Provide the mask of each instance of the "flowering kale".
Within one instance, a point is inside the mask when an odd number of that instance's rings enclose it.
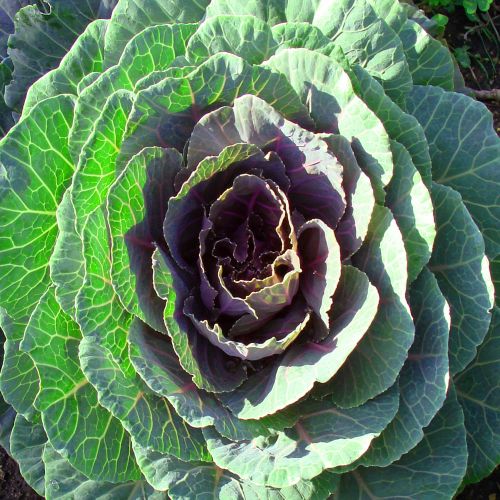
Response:
[[[119,0],[110,20],[92,21],[58,65],[29,87],[20,120],[0,143],[0,317],[5,339],[0,385],[0,440],[18,462],[26,479],[46,498],[261,499],[451,498],[460,487],[488,475],[499,461],[500,395],[500,311],[494,308],[493,278],[498,277],[500,246],[500,144],[487,109],[467,96],[449,51],[429,34],[430,22],[411,6],[391,0]]]

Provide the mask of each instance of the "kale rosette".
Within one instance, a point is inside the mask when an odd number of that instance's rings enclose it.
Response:
[[[0,322],[5,338],[0,384],[0,441],[18,462],[27,481],[46,498],[244,499],[452,498],[462,485],[480,480],[498,465],[500,329],[494,294],[500,250],[500,144],[487,109],[467,95],[449,50],[429,34],[433,25],[417,9],[394,0],[251,0],[119,0],[109,20],[91,21],[57,66],[29,87],[19,121],[0,143]]]

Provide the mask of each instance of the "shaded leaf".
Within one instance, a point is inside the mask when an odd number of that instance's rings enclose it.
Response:
[[[26,481],[39,495],[43,496],[45,489],[45,468],[42,459],[42,455],[47,439],[44,429],[41,423],[33,424],[18,414],[15,421],[11,436],[10,445],[10,449],[12,456],[19,465],[20,472]]]
[[[482,236],[462,202],[460,195],[449,187],[433,183],[432,196],[435,210],[437,233],[433,252],[429,265],[430,270],[435,274],[439,285],[450,306],[451,312],[451,324],[449,352],[451,373],[456,374],[465,368],[475,356],[477,346],[481,344],[489,328],[491,317],[490,309],[493,304],[493,287],[488,266],[488,261],[484,253],[484,244]]]
[[[418,119],[425,131],[433,164],[433,177],[434,181],[452,188],[461,194],[463,201],[482,233],[485,243],[488,257],[493,258],[500,253],[500,209],[498,205],[498,193],[500,189],[500,140],[493,127],[493,116],[484,105],[462,94],[446,92],[439,88],[415,86],[408,100],[408,109]]]
[[[464,412],[467,437],[468,458],[466,475],[464,479],[465,483],[476,482],[491,474],[500,461],[500,453],[498,448],[500,423],[500,388],[499,384],[500,362],[500,310],[495,307],[489,332],[479,348],[476,356],[470,365],[456,377],[456,386],[458,399],[462,406]]]
[[[384,468],[359,468],[355,471],[342,476],[338,494],[340,498],[365,499],[375,498],[390,499],[401,498],[402,494],[406,497],[423,499],[444,498],[452,498],[459,486],[466,468],[467,452],[462,411],[453,390],[451,389],[443,407],[425,430],[424,438],[418,445],[396,462]]]
[[[40,300],[30,319],[21,348],[30,355],[40,376],[40,390],[36,402],[37,409],[42,412],[42,422],[51,445],[69,461],[73,467],[95,480],[107,480],[113,482],[120,482],[139,478],[139,472],[132,453],[130,438],[120,423],[109,412],[99,405],[96,391],[89,383],[81,369],[78,358],[78,349],[82,335],[77,324],[62,311],[56,299],[54,287],[50,287]]]

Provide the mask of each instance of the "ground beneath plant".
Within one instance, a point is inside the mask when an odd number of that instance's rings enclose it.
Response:
[[[485,27],[483,31],[466,18],[462,12],[457,10],[450,18],[446,31],[445,39],[452,50],[467,46],[468,53],[472,55],[470,68],[461,68],[468,87],[477,90],[500,89],[499,59],[500,39],[489,38],[489,33],[494,30],[491,25]],[[24,480],[15,461],[0,447],[0,500],[33,500],[42,498],[34,492]],[[467,486],[454,500],[500,500],[500,468],[497,468],[490,476],[479,483]],[[495,129],[500,136],[500,102],[486,99],[484,103],[493,112]],[[493,27],[500,32],[500,8],[495,14]]]
[[[5,450],[0,447],[0,500],[33,500],[42,498],[33,490],[26,483],[20,473],[16,462],[9,457]]]

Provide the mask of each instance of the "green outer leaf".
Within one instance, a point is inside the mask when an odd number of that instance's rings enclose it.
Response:
[[[133,456],[130,439],[120,423],[107,411],[99,405],[96,392],[85,377],[78,361],[78,347],[82,336],[78,325],[62,311],[56,299],[54,287],[50,287],[40,300],[31,317],[25,333],[21,348],[31,356],[40,375],[40,392],[37,397],[36,406],[42,413],[42,421],[51,445],[69,461],[71,465],[90,478],[101,481],[121,482],[138,479],[140,475]]]
[[[493,116],[484,105],[462,94],[446,92],[438,88],[417,86],[409,96],[407,105],[409,110],[418,120],[424,128],[428,141],[433,164],[433,178],[435,182],[449,186],[460,193],[465,204],[484,237],[488,257],[493,258],[500,253],[500,209],[498,201],[498,195],[500,188],[500,140],[493,127]]]
[[[328,471],[310,481],[302,481],[293,486],[278,490],[259,486],[238,477],[212,463],[185,463],[167,455],[163,455],[149,451],[136,445],[134,449],[139,462],[149,482],[160,490],[168,490],[168,495],[172,500],[192,498],[217,498],[223,500],[238,500],[242,499],[251,500],[320,500],[328,498],[335,490],[340,477]]]
[[[14,30],[14,19],[19,9],[31,3],[32,0],[2,0],[0,3],[0,20],[2,28],[0,31],[0,59],[5,60],[8,56],[8,39]]]
[[[389,183],[393,173],[393,163],[389,139],[383,125],[371,110],[355,93],[348,75],[341,65],[330,58],[319,53],[304,49],[285,49],[264,63],[268,67],[285,75],[287,79],[300,97],[303,104],[308,106],[312,117],[319,129],[323,131],[337,131],[351,141],[358,160],[372,181],[377,199],[382,201],[384,196],[383,187]],[[305,81],[303,75],[309,75]]]
[[[369,327],[377,312],[378,296],[375,288],[369,282],[365,274],[350,266],[343,266],[341,278],[335,294],[332,299],[333,307],[331,314],[329,336],[320,343],[308,342],[291,346],[282,357],[278,359],[267,369],[257,373],[235,391],[218,396],[239,419],[258,419],[287,407],[308,393],[316,382],[325,383],[331,379],[349,356]]]
[[[43,452],[43,461],[45,465],[45,494],[48,499],[67,500],[161,500],[167,500],[166,496],[156,491],[144,480],[114,484],[107,482],[99,482],[90,480],[71,466],[68,461],[56,452],[51,445],[47,444]]]
[[[201,20],[209,0],[198,0],[188,3],[183,0],[121,0],[113,12],[105,40],[105,67],[108,68],[117,63],[127,43],[136,35],[148,27],[163,24],[195,23]]]
[[[0,394],[0,446],[10,455],[10,444],[11,434],[15,419],[17,414],[13,407],[5,402],[2,396]]]
[[[83,285],[84,273],[84,263],[83,244],[80,234],[89,214],[104,202],[109,188],[115,179],[115,163],[128,115],[132,106],[130,93],[126,91],[118,91],[110,96],[95,123],[92,134],[88,137],[69,190],[65,194],[57,212],[59,231],[50,263],[51,278],[56,285],[56,296],[64,311],[75,319],[75,305],[76,296]]]
[[[84,267],[82,241],[76,230],[76,214],[72,199],[72,192],[71,187],[64,193],[63,198],[56,212],[57,223],[59,231],[49,263],[51,279],[55,286],[55,295],[62,309],[74,319],[76,318],[75,299],[77,294],[83,283],[84,275]]]
[[[404,103],[404,97],[411,89],[411,78],[408,66],[405,58],[401,41],[394,31],[384,22],[384,16],[377,16],[367,0],[310,0],[288,0],[287,5],[287,20],[292,21],[308,21],[318,28],[338,46],[341,47],[348,60],[354,64],[359,64],[367,69],[370,74],[382,82],[385,91],[395,102]]]
[[[260,66],[251,66],[242,59],[234,55],[226,53],[220,53],[211,57],[184,78],[168,78],[138,93],[127,132],[127,140],[122,149],[123,155],[128,158],[143,148],[149,146],[174,147],[182,151],[195,125],[205,112],[213,108],[214,101],[219,106],[230,104],[239,96],[250,94],[261,98],[287,118],[296,123],[310,124],[311,120],[308,112],[284,76]]]
[[[105,217],[102,210],[98,209],[89,216],[83,233],[86,265],[85,283],[77,297],[77,319],[84,337],[79,347],[80,362],[85,376],[97,390],[100,404],[110,411],[141,446],[148,447],[163,453],[170,453],[184,460],[208,460],[208,455],[200,431],[189,427],[181,418],[177,416],[167,401],[154,395],[141,380],[134,370],[129,358],[126,339],[128,329],[133,318],[123,309],[110,283],[110,272],[111,266]]]
[[[74,168],[69,158],[67,143],[68,132],[73,118],[73,98],[69,96],[60,96],[42,102],[12,129],[0,144],[0,268],[2,279],[0,285],[1,321],[6,334],[5,359],[0,376],[0,384],[5,400],[14,406],[17,412],[31,419],[33,414],[32,405],[38,391],[38,376],[30,357],[18,350],[28,318],[49,283],[48,262],[57,233],[55,211],[70,180]],[[57,137],[49,136],[49,131],[58,131]]]
[[[390,27],[397,32],[407,19],[406,4],[402,4],[397,0],[369,0],[370,5],[379,17],[383,18]]]
[[[274,39],[269,25],[256,17],[248,16],[237,16],[222,15],[206,19],[191,38],[186,51],[186,58],[196,66],[218,52],[227,52],[237,55],[251,64],[259,64],[273,54],[278,46]]]
[[[0,398],[13,407],[17,413],[21,414],[30,420],[35,421],[39,419],[39,415],[34,405],[35,400],[39,391],[40,382],[38,373],[30,356],[20,350],[20,346],[26,326],[25,321],[14,323],[11,318],[7,315],[4,309],[0,307],[0,329],[4,332],[6,340],[3,346],[4,356],[2,367],[0,374]],[[9,425],[9,416],[10,412],[6,408],[7,425]]]
[[[21,115],[25,117],[36,104],[44,99],[61,94],[70,94],[77,95],[77,88],[82,79],[90,73],[102,71],[104,35],[107,28],[108,20],[98,20],[89,24],[83,34],[77,40],[62,60],[58,68],[46,73],[29,88]]]
[[[327,55],[334,53],[339,50],[332,41],[327,37],[316,27],[306,22],[288,22],[275,25],[272,28],[272,34],[278,45],[276,51],[277,53],[288,48],[303,48],[318,52]]]
[[[463,412],[457,401],[454,389],[451,387],[443,407],[425,430],[424,438],[418,445],[396,462],[384,468],[373,467],[369,468],[360,467],[355,471],[342,476],[338,496],[339,500],[383,499],[416,498],[423,500],[433,500],[439,498],[452,498],[460,484],[465,471],[467,459],[467,451],[464,428]]]
[[[250,0],[243,3],[237,3],[231,0],[211,0],[207,8],[206,13],[207,18],[215,16],[227,14],[234,15],[248,15],[256,17],[267,22],[270,26],[286,20],[285,15],[285,0]]]
[[[101,72],[92,72],[83,77],[79,83],[78,82],[77,91],[77,95],[79,96],[83,91],[86,88],[96,81],[97,79],[101,74]]]
[[[58,65],[60,61],[68,52],[77,38],[91,21],[109,13],[102,9],[102,0],[67,0],[63,1],[50,2],[50,10],[48,14],[42,13],[38,6],[28,5],[19,11],[15,19],[15,31],[9,40],[9,51],[14,69],[13,80],[6,90],[6,101],[11,108],[20,110],[27,91],[32,83]]]
[[[423,183],[421,175],[416,169],[406,148],[396,141],[392,141],[391,145],[393,153],[395,170],[393,178],[387,188],[386,204],[391,210],[402,233],[407,255],[408,277],[408,283],[412,283],[417,277],[422,269],[428,262],[431,255],[436,233],[431,196],[427,188]]]
[[[157,25],[146,29],[127,42],[128,42],[117,66],[110,68],[99,76],[96,80],[83,90],[79,96],[75,112],[75,122],[71,132],[71,149],[72,155],[77,161],[82,147],[88,139],[101,112],[109,96],[118,90],[134,90],[139,80],[155,71],[167,70],[176,58],[184,54],[187,41],[196,29],[196,25],[190,24]]]
[[[166,70],[159,71],[155,71],[144,77],[140,79],[137,83],[135,87],[136,92],[147,89],[148,88],[159,83],[163,80],[170,77],[177,78],[184,78],[189,74],[197,68],[194,66],[190,66],[176,67],[172,66]]]
[[[133,104],[134,97],[133,93],[125,90],[119,90],[109,96],[100,117],[95,124],[93,131],[82,150],[71,188],[72,201],[75,209],[77,232],[81,232],[88,216],[105,202],[108,191],[116,177],[115,165],[125,131],[127,120]]]
[[[413,163],[420,173],[426,186],[430,188],[432,180],[431,173],[431,160],[427,141],[423,129],[415,117],[406,113],[388,97],[384,93],[382,86],[362,68],[356,65],[353,69],[351,76],[356,93],[376,115],[383,124],[390,138],[402,144],[411,155]]]
[[[126,309],[158,331],[166,333],[163,318],[165,303],[158,296],[153,287],[152,255],[155,241],[159,242],[163,240],[162,228],[168,202],[174,193],[174,179],[182,166],[182,156],[175,150],[166,150],[159,148],[146,148],[133,157],[109,190],[107,203],[108,225],[110,231],[112,268],[111,273],[113,287]]]
[[[44,496],[45,488],[45,468],[42,459],[42,455],[47,439],[43,426],[40,423],[34,424],[25,419],[23,416],[18,414],[15,420],[10,442],[11,446],[10,450],[13,457],[19,465],[20,472],[26,481],[39,495]]]
[[[401,40],[414,85],[433,85],[441,87],[448,91],[454,89],[454,79],[455,73],[454,62],[449,49],[439,41],[433,38],[414,20],[408,19],[397,32]]]
[[[476,353],[476,347],[481,344],[488,330],[491,318],[490,309],[493,305],[493,286],[488,267],[488,261],[484,253],[484,244],[481,234],[464,205],[459,194],[451,188],[433,183],[432,194],[435,212],[437,231],[433,254],[428,267],[436,276],[439,285],[450,306],[451,312],[451,324],[449,353],[451,374],[456,374],[465,368],[472,360]]]
[[[399,391],[396,384],[390,390],[361,406],[347,410],[336,408],[329,397],[321,401],[309,400],[300,405],[300,418],[293,428],[278,432],[274,436],[233,443],[221,437],[211,428],[203,429],[209,450],[216,464],[236,474],[243,479],[248,480],[260,485],[279,488],[294,485],[301,480],[314,478],[326,469],[351,463],[364,453],[373,439],[382,431],[393,418],[398,408]]]
[[[399,383],[400,393],[400,402],[398,411],[394,419],[377,439],[373,441],[368,452],[359,459],[356,464],[383,467],[393,462],[412,449],[424,436],[423,428],[427,426],[442,406],[446,396],[449,376],[448,367],[448,358],[449,308],[432,273],[425,267],[410,289],[410,304],[416,327],[415,340],[408,354],[408,358],[401,372]]]
[[[497,306],[494,310],[490,329],[483,343],[479,346],[477,354],[472,363],[461,373],[455,378],[458,399],[462,406],[464,413],[467,436],[468,458],[467,471],[464,479],[465,483],[476,482],[489,475],[497,466],[500,461],[500,376],[500,310]]]
[[[0,144],[0,273],[2,277],[0,285],[0,303],[14,321],[26,321],[49,282],[48,263],[57,233],[56,217],[55,212],[73,174],[74,166],[70,159],[67,144],[69,130],[73,117],[74,98],[70,96],[59,96],[44,101],[38,105],[10,131]]]
[[[371,282],[376,286],[380,296],[380,303],[376,316],[369,329],[333,379],[323,387],[319,387],[320,394],[330,394],[335,403],[342,407],[350,407],[359,405],[390,387],[395,381],[407,357],[407,353],[414,339],[414,326],[405,297],[407,282],[405,251],[401,234],[391,213],[387,208],[376,205],[367,237],[362,247],[351,259],[351,263],[367,274]]]

